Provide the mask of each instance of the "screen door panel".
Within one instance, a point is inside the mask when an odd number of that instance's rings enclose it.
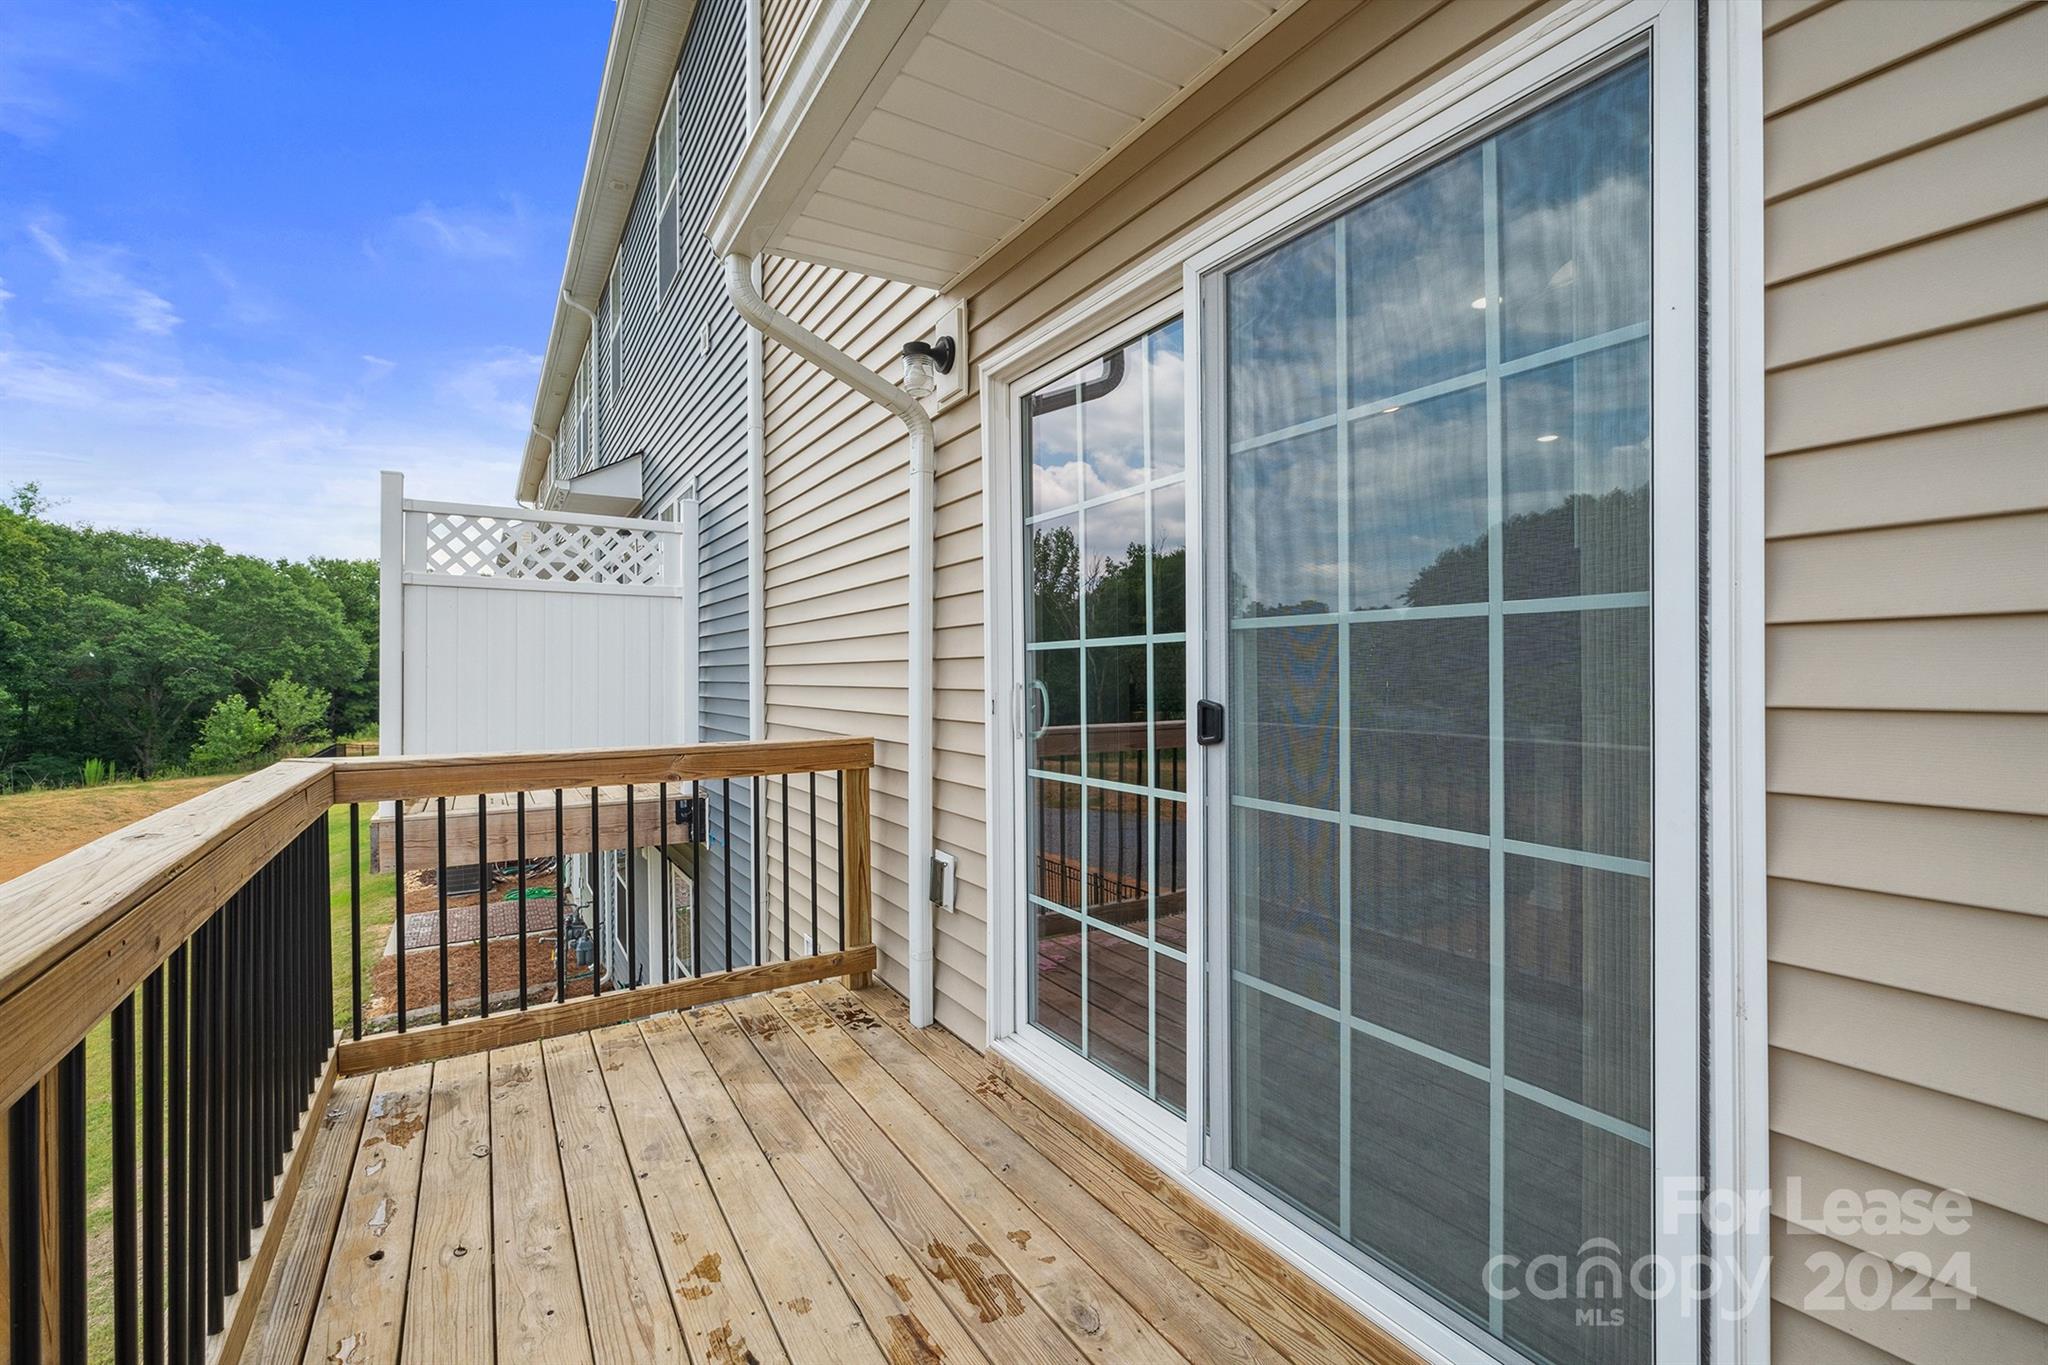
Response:
[[[1650,1361],[1650,1306],[1627,1299],[1618,1323],[1582,1321],[1575,1300],[1489,1296],[1485,1268],[1492,1257],[1567,1256],[1604,1237],[1625,1267],[1652,1247],[1650,117],[1648,60],[1622,64],[1210,279],[1205,344],[1218,361],[1224,550],[1225,693],[1231,719],[1223,890],[1224,1097],[1216,1114],[1230,1173],[1305,1225],[1395,1271],[1480,1333],[1544,1361]]]

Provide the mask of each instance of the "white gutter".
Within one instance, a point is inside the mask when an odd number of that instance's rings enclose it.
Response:
[[[755,259],[735,252],[725,257],[725,289],[740,314],[751,326],[797,353],[899,418],[908,429],[910,493],[908,621],[908,859],[907,894],[911,1022],[919,1028],[931,1025],[934,1013],[934,906],[926,894],[933,851],[933,672],[934,484],[935,440],[931,419],[917,399],[766,303],[755,284]]]

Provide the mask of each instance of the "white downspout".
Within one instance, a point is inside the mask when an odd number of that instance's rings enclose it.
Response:
[[[725,257],[725,282],[728,295],[745,321],[900,418],[908,430],[910,486],[908,644],[908,930],[911,1021],[920,1028],[931,1025],[934,1011],[934,908],[926,893],[933,852],[933,769],[932,606],[934,563],[934,480],[935,440],[931,420],[917,399],[766,303],[755,284],[753,258],[736,253]]]

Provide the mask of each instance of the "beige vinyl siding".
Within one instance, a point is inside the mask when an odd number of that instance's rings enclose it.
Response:
[[[1843,0],[1766,6],[1767,735],[1772,1170],[1781,1212],[1774,1229],[1773,1344],[1779,1360],[1922,1361],[2048,1359],[2048,957],[2048,453],[2048,8],[2005,0],[1909,4]],[[1810,1217],[1829,1190],[1962,1191],[1976,1211],[1960,1236],[1827,1236]],[[1884,1261],[1906,1295],[1927,1288],[1901,1261],[1942,1276],[1956,1251],[1969,1253],[1968,1312],[1942,1292],[1927,1312],[1809,1306],[1815,1252]],[[1783,1216],[1794,1180],[1809,1216],[1800,1227]]]
[[[906,890],[907,452],[901,423],[772,341],[764,363],[766,524],[766,719],[770,739],[863,734],[878,740],[878,765],[873,775],[875,927],[886,982],[907,989]],[[792,261],[771,263],[763,289],[768,301],[866,363],[883,369],[932,300],[916,287]],[[782,905],[791,905],[791,935],[799,952],[808,929],[811,873],[808,782],[793,783],[786,850],[780,788],[764,792],[765,889],[771,958],[782,950]],[[985,914],[944,916],[939,926],[938,1017],[949,1029],[979,1043],[982,1036]],[[837,919],[836,796],[829,779],[820,786],[819,880],[822,946],[833,946]],[[975,877],[981,864],[979,822],[964,829],[942,812],[961,803],[945,787],[941,772],[938,838],[963,856],[963,894],[985,904]],[[969,612],[978,621],[979,580]],[[978,764],[979,729],[970,736]]]

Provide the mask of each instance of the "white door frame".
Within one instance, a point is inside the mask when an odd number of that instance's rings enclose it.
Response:
[[[1189,412],[1188,581],[1208,581],[1200,452],[1202,373],[1199,284],[1202,271],[1325,206],[1609,49],[1654,29],[1653,82],[1658,90],[1695,89],[1701,17],[1694,0],[1573,0],[1263,187],[1191,226],[1048,319],[991,352],[977,368],[982,403],[989,847],[988,1042],[993,1050],[1060,1093],[1083,1113],[1426,1358],[1473,1363],[1495,1358],[1445,1322],[1204,1165],[1204,1123],[1162,1124],[1130,1090],[1055,1043],[1034,1039],[1025,1017],[1023,916],[1014,891],[1024,874],[1017,738],[1022,735],[1021,506],[1016,400],[1053,367],[1142,332],[1142,320],[1184,315]],[[1709,1080],[1715,1186],[1751,1196],[1768,1190],[1764,1015],[1761,519],[1761,27],[1754,3],[1706,6],[1706,127],[1713,137],[1705,255],[1710,278],[1707,367],[1710,657],[1708,900],[1713,990],[1708,1016],[1716,1062]],[[1188,1114],[1208,1114],[1202,982],[1210,901],[1196,868],[1207,867],[1208,761],[1190,763]],[[1700,369],[1680,362],[1700,322],[1677,278],[1659,272],[1657,300],[1686,299],[1682,313],[1657,318],[1653,354],[1657,439],[1672,439],[1663,419],[1684,419],[1683,443],[1693,444]],[[1699,1028],[1666,1028],[1660,1015],[1656,1068],[1660,1176],[1674,1157],[1698,1170],[1697,1123],[1687,1152],[1664,1145],[1679,1108],[1696,1115]],[[1690,114],[1673,125],[1660,99],[1654,140],[1656,212],[1696,223],[1695,128]],[[1711,1360],[1768,1361],[1768,1283],[1750,1320],[1730,1320],[1735,1288],[1724,1281],[1711,1328]],[[1698,989],[1697,919],[1659,920],[1658,954],[1660,995]],[[1713,1228],[1707,1242],[1717,1260],[1759,1281],[1767,1274],[1768,1218],[1759,1227]],[[1675,1304],[1659,1312],[1658,1360],[1692,1361],[1700,1347],[1696,1321]],[[1655,721],[1659,755],[1697,751],[1691,708],[1666,707]],[[1656,841],[1657,865],[1682,868],[1696,859],[1697,827],[1690,821]],[[1660,627],[1652,637],[1657,676],[1689,666],[1690,644]],[[1203,611],[1189,610],[1190,712],[1207,653]],[[1696,593],[1694,567],[1658,558],[1659,591]],[[1658,523],[1673,558],[1691,557],[1697,529]],[[1692,1228],[1658,1242],[1660,1252],[1700,1240]],[[1698,259],[1660,262],[1690,274]]]

